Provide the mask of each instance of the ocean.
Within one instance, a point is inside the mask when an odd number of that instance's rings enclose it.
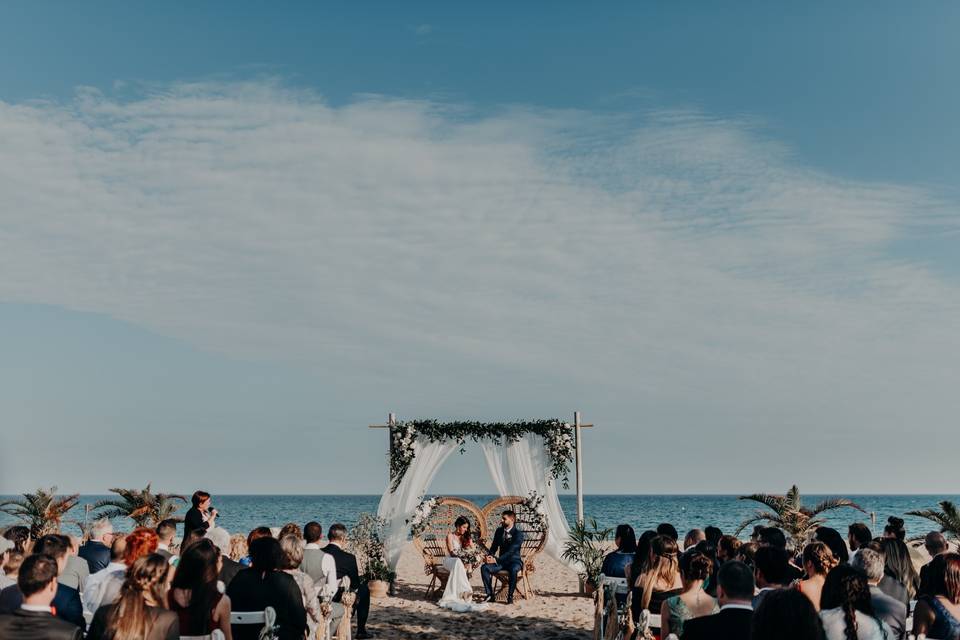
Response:
[[[639,533],[662,522],[671,522],[682,535],[689,529],[711,525],[718,526],[726,533],[733,533],[741,522],[752,514],[759,505],[739,500],[734,495],[588,495],[583,498],[586,518],[595,518],[600,526],[613,527],[621,523],[629,523]],[[295,522],[301,525],[310,520],[316,520],[326,527],[335,522],[351,525],[362,512],[376,513],[380,495],[215,495],[212,501],[221,514],[218,523],[229,531],[245,533],[258,525],[279,526],[287,522]],[[878,536],[889,515],[905,518],[908,536],[921,535],[935,527],[924,519],[903,516],[907,511],[936,508],[940,500],[960,501],[960,496],[948,495],[846,495],[866,509],[867,515],[852,509],[842,509],[826,513],[827,524],[845,533],[847,525],[855,521],[865,521]],[[106,497],[90,495],[81,497],[80,505],[68,514],[68,519],[83,520],[84,506]],[[568,520],[573,523],[576,507],[575,495],[563,494],[560,499]],[[489,495],[461,495],[481,506],[494,497]],[[804,495],[804,504],[812,505],[829,496]],[[16,521],[10,515],[0,514],[0,526],[8,526]],[[68,523],[63,530],[68,533],[79,533],[78,527]],[[117,521],[114,525],[121,530],[130,528],[131,523]],[[871,526],[870,512],[876,515],[876,526]],[[1,496],[5,499],[15,496]]]

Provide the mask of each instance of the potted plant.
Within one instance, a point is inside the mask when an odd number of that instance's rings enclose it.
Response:
[[[564,546],[562,557],[580,565],[580,570],[579,574],[582,594],[591,595],[597,588],[604,558],[607,552],[607,541],[612,532],[611,528],[601,529],[592,517],[588,522],[576,522],[570,531],[568,539]]]
[[[396,575],[390,568],[386,560],[383,542],[383,532],[386,522],[380,518],[366,513],[361,515],[350,536],[350,542],[354,552],[358,558],[358,563],[365,568],[361,577],[366,582],[372,599],[386,597],[388,590],[395,579]]]

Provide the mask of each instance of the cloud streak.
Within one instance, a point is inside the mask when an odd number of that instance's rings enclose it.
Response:
[[[746,123],[683,110],[614,117],[526,108],[479,115],[460,105],[370,97],[334,108],[317,95],[271,82],[159,86],[128,101],[83,89],[72,103],[0,103],[0,301],[50,304],[106,314],[214,350],[245,358],[304,362],[342,372],[345,385],[362,386],[404,412],[458,415],[485,412],[530,415],[585,401],[618,439],[656,447],[696,436],[708,452],[732,437],[753,437],[771,430],[825,436],[845,429],[862,438],[898,431],[908,419],[942,434],[959,407],[955,395],[960,288],[918,260],[893,254],[891,244],[920,230],[955,229],[955,206],[909,185],[853,182],[802,166],[782,147]],[[945,481],[947,469],[917,470],[927,482]],[[757,449],[774,458],[781,442]],[[646,426],[642,437],[633,431],[638,415]]]

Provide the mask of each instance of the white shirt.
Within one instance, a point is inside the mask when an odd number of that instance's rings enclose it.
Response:
[[[753,611],[752,605],[748,603],[729,603],[722,606],[719,611],[730,609],[739,609],[744,610]]]
[[[8,587],[17,584],[16,580],[4,574],[0,573],[0,590]]]
[[[894,638],[893,632],[887,624],[859,611],[856,611],[857,629],[858,640],[885,640]],[[845,640],[845,633],[846,625],[844,611],[840,608],[822,610],[820,614],[827,640]]]
[[[35,612],[43,612],[48,614],[52,614],[51,606],[36,605],[32,605],[23,603],[20,608],[23,610]]]
[[[321,562],[321,568],[323,576],[323,584],[316,580],[316,587],[325,595],[332,597],[338,589],[339,583],[337,576],[335,561],[332,555],[328,553],[324,553]],[[322,550],[322,547],[316,543],[307,543],[304,548],[309,549]]]
[[[81,598],[85,610],[94,614],[101,604],[111,603],[118,593],[122,585],[127,568],[124,563],[111,561],[105,568],[91,575],[86,582]]]

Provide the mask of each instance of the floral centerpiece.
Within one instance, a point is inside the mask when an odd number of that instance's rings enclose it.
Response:
[[[423,533],[428,527],[431,514],[434,508],[442,503],[442,497],[435,497],[428,499],[421,499],[410,518],[405,521],[410,527],[410,533],[411,537],[416,537]]]
[[[392,583],[397,575],[391,570],[386,560],[383,539],[383,532],[387,522],[383,519],[370,514],[365,513],[360,515],[357,523],[350,533],[349,539],[351,547],[357,557],[359,566],[363,568],[361,578],[366,580],[372,593],[386,593],[386,583]],[[374,583],[383,583],[382,587]]]

